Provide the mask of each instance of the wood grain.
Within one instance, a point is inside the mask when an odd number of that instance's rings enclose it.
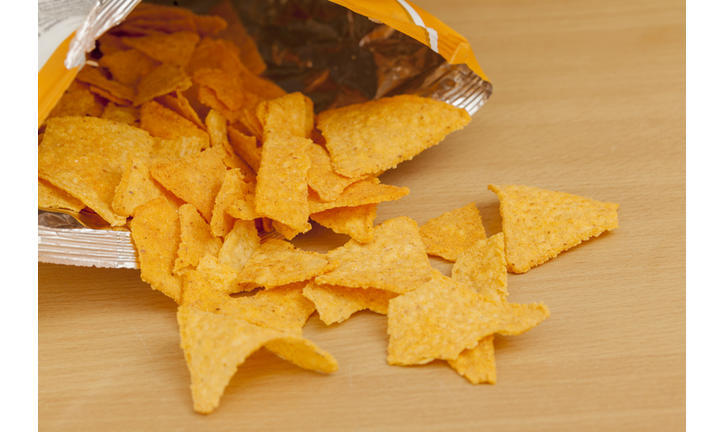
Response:
[[[485,189],[489,183],[517,183],[564,191],[620,204],[618,229],[583,244],[526,274],[509,276],[511,302],[545,301],[552,313],[551,318],[525,335],[495,339],[498,385],[471,385],[441,361],[418,367],[394,367],[386,364],[386,317],[367,312],[357,314],[344,324],[327,327],[314,315],[305,328],[305,335],[336,356],[340,370],[330,376],[304,371],[264,351],[255,354],[238,370],[215,413],[205,417],[192,411],[189,376],[179,344],[174,303],[141,281],[138,272],[38,264],[39,365],[39,423],[41,430],[413,430],[685,430],[685,2],[664,0],[614,1],[522,1],[416,0],[418,4],[467,37],[481,65],[494,84],[494,96],[465,129],[382,177],[382,182],[410,188],[412,193],[399,201],[380,205],[377,223],[402,214],[421,222],[474,201],[480,210],[489,236],[501,230],[497,197]],[[346,238],[317,227],[295,243],[304,248],[321,251],[343,244]],[[449,274],[451,264],[433,258],[434,266]]]

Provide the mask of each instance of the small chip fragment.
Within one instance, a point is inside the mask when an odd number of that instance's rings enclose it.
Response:
[[[367,309],[380,314],[387,314],[389,301],[399,294],[388,291],[371,288],[362,289],[328,285],[318,285],[312,280],[303,290],[304,296],[314,302],[314,306],[319,313],[320,319],[326,324],[340,323],[348,319],[353,313]]]
[[[179,209],[179,216],[181,231],[181,241],[178,251],[178,257],[175,262],[173,271],[175,274],[182,275],[187,271],[196,267],[204,256],[211,256],[216,257],[222,244],[222,240],[214,236],[209,225],[201,216],[195,207],[190,204],[184,204]]]
[[[602,233],[618,227],[617,212],[619,205],[608,202],[601,202],[567,193],[551,191],[538,188],[519,185],[507,185],[502,186],[490,185],[487,187],[499,196],[503,232],[505,236],[505,246],[506,260],[510,272],[523,273],[592,237],[598,236]]]
[[[448,134],[465,126],[470,120],[470,116],[466,111],[443,102],[412,95],[400,95],[326,111],[319,114],[317,126],[325,138],[335,171],[344,176],[353,177],[371,174],[396,167],[399,163],[410,159],[426,149],[440,142]]]
[[[324,202],[314,193],[310,193],[308,198],[310,213],[317,213],[334,208],[343,207],[355,207],[368,204],[374,204],[389,201],[397,200],[409,194],[410,190],[406,187],[399,187],[381,184],[378,178],[373,177],[353,183],[342,192],[335,200],[328,202]]]
[[[329,154],[322,146],[311,142],[307,148],[311,163],[310,169],[307,174],[307,181],[310,188],[316,192],[320,200],[326,202],[333,201],[338,198],[345,188],[358,181],[363,179],[363,177],[348,178],[340,175],[335,172],[332,166]]]
[[[308,280],[329,271],[337,266],[337,262],[331,262],[323,255],[313,252],[300,250],[287,241],[270,239],[259,247],[254,252],[239,276],[239,283],[254,283],[267,288],[271,288]]]
[[[183,306],[178,309],[177,317],[181,336],[181,344],[191,376],[191,387],[195,411],[208,414],[218,406],[222,395],[232,376],[247,357],[263,346],[285,359],[303,368],[328,373],[338,370],[337,361],[328,353],[301,336],[260,327],[249,323],[244,320],[198,310],[190,307]]]
[[[225,237],[221,248],[218,254],[218,258],[220,262],[235,269],[237,273],[241,272],[252,255],[255,250],[260,246],[260,239],[255,224],[253,220],[248,221],[236,220],[232,229]]]
[[[451,367],[474,384],[486,383],[495,384],[497,381],[497,374],[494,353],[494,335],[489,335],[480,340],[476,347],[462,351],[456,359],[447,360]]]
[[[325,274],[316,277],[315,282],[319,284],[336,285],[354,288],[376,288],[400,294],[414,290],[429,281],[432,276],[432,268],[419,236],[417,224],[414,220],[402,216],[386,221],[374,228],[374,239],[369,243],[363,244],[353,239],[344,245],[327,253],[328,259],[339,261],[339,267]]]
[[[507,270],[504,246],[504,233],[499,233],[487,239],[480,239],[471,247],[461,254],[452,269],[452,278],[475,290],[488,301],[501,303],[506,301],[508,295],[507,284]]]
[[[137,87],[137,93],[133,101],[133,106],[139,106],[155,98],[175,92],[183,91],[191,87],[192,83],[191,79],[185,74],[182,67],[176,64],[170,63],[164,63],[151,71],[142,77]]]
[[[428,254],[438,256],[450,261],[456,261],[461,253],[486,236],[481,217],[474,202],[461,208],[443,214],[430,220],[420,227],[420,235]]]
[[[121,216],[130,217],[134,216],[137,207],[150,201],[156,198],[164,195],[164,191],[151,177],[148,158],[133,158],[128,164],[116,189],[112,203],[112,207],[115,212]]]
[[[184,117],[173,111],[154,101],[150,101],[143,104],[140,109],[140,127],[148,132],[153,136],[171,140],[182,137],[193,137],[200,141],[198,148],[202,150],[210,146],[210,140],[209,135]]]
[[[368,204],[355,207],[344,207],[334,208],[310,215],[310,218],[321,225],[331,229],[338,234],[344,234],[348,235],[355,240],[361,243],[369,243],[374,237],[374,229],[373,224],[376,214],[377,204]]]
[[[46,209],[65,209],[78,212],[86,206],[82,202],[60,189],[43,180],[38,179],[38,207]]]

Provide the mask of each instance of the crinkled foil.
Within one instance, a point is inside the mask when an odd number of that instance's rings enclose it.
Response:
[[[440,100],[465,110],[472,115],[480,109],[492,93],[492,85],[475,74],[465,65],[451,65],[425,45],[391,28],[325,0],[233,0],[232,4],[252,37],[257,41],[259,51],[267,65],[264,76],[273,80],[289,92],[301,91],[312,99],[317,111],[399,94],[414,94]],[[116,268],[138,268],[137,256],[128,231],[89,229],[70,216],[52,212],[38,211],[38,261],[59,264]],[[90,42],[118,21],[118,13],[110,13],[112,4],[118,12],[136,0],[101,1],[83,27],[90,29],[83,33],[85,40],[79,40],[77,51],[71,51],[77,63],[77,52],[92,50]],[[186,7],[197,13],[207,13],[216,1],[152,1],[156,3]]]

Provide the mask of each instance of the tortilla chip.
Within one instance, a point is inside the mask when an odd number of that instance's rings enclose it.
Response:
[[[46,209],[65,209],[77,212],[85,208],[85,204],[64,191],[43,180],[38,179],[38,207]]]
[[[248,190],[249,185],[245,184],[243,177],[239,169],[226,170],[224,181],[215,199],[215,203],[213,208],[211,222],[211,230],[214,235],[218,237],[223,237],[231,230],[234,224],[234,218],[227,213],[227,208],[236,203],[238,200],[243,199]]]
[[[474,384],[486,383],[495,384],[497,381],[497,376],[493,345],[494,335],[490,335],[480,340],[476,347],[462,351],[456,359],[447,361],[451,367]]]
[[[160,33],[139,37],[128,37],[122,38],[122,42],[128,46],[137,49],[151,58],[163,63],[170,64],[176,64],[184,68],[189,61],[200,38],[198,34],[194,32],[183,31],[170,34],[164,34]]]
[[[160,138],[154,138],[154,145],[151,154],[152,158],[160,159],[164,158],[173,160],[192,156],[200,154],[204,147],[209,142],[203,140],[198,137],[190,136],[182,136],[177,138],[169,140]]]
[[[317,126],[326,139],[326,143],[335,171],[347,177],[355,177],[394,168],[401,162],[410,159],[424,150],[442,141],[446,135],[465,126],[470,120],[469,114],[463,109],[432,99],[409,95],[400,95],[322,112],[318,117]]]
[[[308,198],[310,214],[319,213],[326,210],[342,207],[356,207],[368,204],[376,204],[381,202],[397,200],[405,196],[411,191],[406,187],[399,187],[380,184],[379,179],[373,177],[369,179],[356,182],[347,187],[338,198],[333,201],[327,202],[322,201],[315,193],[310,193]]]
[[[236,219],[245,220],[252,220],[262,217],[256,212],[255,205],[255,185],[244,181],[236,184],[234,190],[230,193],[229,200],[229,205],[225,209],[226,213]],[[232,198],[237,198],[234,200],[230,199]]]
[[[159,65],[159,62],[155,60],[138,50],[134,49],[119,51],[101,57],[99,61],[100,65],[108,69],[115,80],[124,85],[131,87],[135,87],[139,83],[141,78]]]
[[[327,285],[318,285],[312,281],[303,290],[304,296],[314,302],[314,306],[319,313],[320,319],[327,325],[335,323],[340,323],[348,319],[353,313],[367,309],[382,314],[387,314],[389,300],[399,295],[388,291],[371,288],[364,289]]]
[[[475,290],[488,301],[495,302],[505,302],[508,295],[507,284],[507,270],[505,257],[503,233],[499,233],[487,239],[481,239],[473,246],[462,253],[452,268],[452,278]]]
[[[285,359],[303,368],[328,373],[336,371],[338,367],[336,360],[328,353],[301,336],[256,326],[241,319],[205,312],[189,307],[181,306],[178,310],[177,317],[181,335],[181,344],[191,376],[191,387],[195,410],[202,413],[209,413],[218,406],[223,391],[238,368],[248,356],[263,346]]]
[[[601,233],[618,228],[617,215],[618,204],[601,202],[567,193],[550,191],[521,185],[507,185],[501,186],[489,185],[488,189],[496,193],[500,200],[500,207],[505,244],[506,259],[509,271],[516,273],[523,273],[592,237],[598,237]]]
[[[104,119],[127,124],[136,127],[140,127],[140,111],[138,108],[130,106],[121,106],[114,104],[116,103],[109,102],[105,107],[100,117]]]
[[[219,262],[235,269],[237,273],[241,272],[251,257],[253,253],[260,245],[260,239],[254,221],[248,221],[236,220],[232,229],[224,239],[223,244],[218,254]]]
[[[228,133],[227,120],[220,112],[211,109],[206,117],[206,122],[207,128],[211,141],[211,147],[222,147],[226,154],[224,161],[225,165],[230,168],[237,168],[243,171],[243,177],[250,179],[254,178],[255,174],[250,168],[234,151],[229,142]]]
[[[386,221],[374,228],[374,238],[370,243],[364,244],[351,240],[343,246],[328,252],[328,260],[340,262],[340,266],[326,274],[316,277],[315,282],[319,284],[336,285],[354,288],[377,288],[400,294],[416,289],[430,280],[432,269],[419,236],[417,224],[414,220],[401,216]]]
[[[311,142],[307,149],[311,164],[310,168],[307,174],[307,181],[310,188],[316,192],[320,200],[324,202],[332,201],[338,198],[347,187],[356,182],[363,179],[363,177],[358,177],[350,178],[339,175],[333,170],[329,155],[323,147]]]
[[[92,209],[113,226],[123,226],[126,222],[126,218],[115,213],[111,207],[116,187],[119,183],[128,162],[135,157],[147,157],[154,141],[147,132],[127,125],[92,117],[62,117],[48,120],[42,143],[38,146],[38,176],[75,197]]]
[[[430,220],[420,227],[420,235],[428,254],[438,256],[450,261],[456,261],[461,253],[472,246],[480,239],[484,239],[486,236],[481,217],[474,202],[461,208],[443,214]]]
[[[247,89],[245,84],[240,76],[228,73],[218,69],[205,69],[194,71],[193,80],[202,87],[206,87],[212,90],[217,98],[228,111],[237,111],[243,108],[254,109],[261,100]],[[210,106],[216,110],[216,106]],[[224,112],[220,108],[219,111]]]
[[[140,109],[140,127],[156,137],[173,140],[182,137],[192,137],[199,140],[199,148],[204,149],[210,147],[210,139],[208,134],[197,127],[190,121],[173,111],[154,101],[150,101],[143,104]]]
[[[257,139],[253,136],[247,135],[241,132],[233,126],[228,126],[228,135],[230,144],[236,154],[240,156],[243,161],[257,174],[261,160],[261,148],[257,148]]]
[[[297,249],[290,242],[274,239],[270,239],[258,248],[254,252],[239,276],[239,283],[254,283],[267,288],[271,288],[311,279],[336,267],[337,263],[331,262],[323,255],[313,252]]]
[[[250,72],[256,75],[261,75],[267,67],[259,52],[256,43],[253,38],[249,35],[235,10],[228,0],[225,0],[216,4],[209,12],[212,15],[217,15],[225,19],[228,25],[225,29],[218,33],[218,37],[224,39],[228,40],[239,48],[241,62],[248,68]]]
[[[99,68],[93,67],[84,67],[77,73],[76,80],[91,85],[91,91],[93,91],[93,87],[103,90],[109,93],[113,99],[113,102],[120,104],[129,104],[133,101],[136,94],[134,88],[124,85],[119,82],[109,79],[105,76],[103,74]]]
[[[341,207],[328,210],[310,215],[310,218],[321,225],[331,229],[338,234],[344,234],[348,235],[360,243],[368,243],[373,240],[374,236],[373,222],[376,217],[377,204],[368,204],[356,207]]]
[[[133,106],[139,106],[157,97],[169,94],[169,93],[183,91],[191,87],[192,83],[191,79],[185,74],[182,67],[176,64],[171,63],[167,63],[159,66],[142,77],[137,87],[137,93],[133,101]]]
[[[273,228],[287,240],[291,240],[300,234],[306,233],[312,229],[312,225],[310,223],[306,223],[301,229],[296,229],[288,226],[277,221],[272,221]]]
[[[182,275],[187,271],[194,268],[199,265],[200,259],[206,256],[216,257],[222,244],[222,240],[214,236],[211,231],[210,227],[195,208],[189,204],[184,204],[179,209],[179,215],[181,230],[181,241],[178,251],[178,258],[176,259],[173,271],[175,274]]]
[[[283,135],[289,135],[304,138],[311,138],[311,133],[314,126],[314,113],[312,100],[297,91],[296,93],[287,94],[278,98],[262,102],[256,107],[256,115],[261,125],[265,137],[272,133]]]
[[[243,68],[242,62],[239,56],[239,48],[229,41],[219,39],[203,38],[196,47],[186,68],[188,74],[193,75],[196,71],[204,69],[217,69],[234,76],[240,76]]]
[[[206,126],[201,120],[199,116],[192,106],[187,98],[180,92],[174,92],[174,93],[161,96],[156,99],[160,104],[173,111],[185,118],[204,131]]]
[[[223,163],[223,150],[210,148],[198,154],[175,160],[161,160],[154,163],[151,167],[151,174],[160,184],[184,201],[192,205],[201,213],[205,220],[211,221],[215,198],[225,178],[226,168]]]
[[[135,215],[130,224],[131,236],[137,250],[141,271],[141,279],[150,284],[153,289],[160,291],[178,303],[181,301],[182,282],[181,278],[172,272],[178,249],[181,234],[177,207],[164,197],[160,197],[136,208]]]
[[[300,232],[306,227],[310,212],[307,200],[308,191],[306,176],[310,163],[306,150],[309,140],[304,138],[272,135],[265,142],[262,148],[262,157],[258,173],[255,200],[256,212],[261,215],[282,223]]]
[[[47,118],[70,116],[81,116],[90,115],[98,118],[103,112],[103,105],[89,89],[81,89],[76,91],[70,92],[66,91],[53,109],[52,109]]]
[[[217,313],[243,319],[258,326],[301,335],[302,329],[308,318],[315,310],[314,304],[301,293],[307,282],[301,282],[275,288],[271,290],[260,290],[249,296],[232,298],[227,301],[216,310]]]
[[[112,207],[115,212],[121,216],[130,217],[134,216],[137,207],[165,194],[163,190],[151,177],[148,158],[134,158],[128,164],[116,189],[112,203]]]

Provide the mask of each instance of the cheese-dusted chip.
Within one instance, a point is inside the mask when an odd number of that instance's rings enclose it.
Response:
[[[202,413],[209,413],[218,406],[221,397],[232,376],[247,357],[263,346],[285,359],[303,368],[328,373],[336,371],[338,367],[336,360],[328,353],[301,336],[260,327],[249,323],[244,320],[181,306],[178,310],[177,317],[181,335],[181,344],[191,376],[191,387],[195,410]]]
[[[183,274],[183,285],[181,301],[181,305],[195,308],[203,311],[212,312],[231,298],[227,292],[232,291],[231,287],[235,287],[236,272],[220,263],[215,257],[207,254],[201,261],[198,268],[191,268]]]
[[[353,313],[367,309],[382,314],[387,314],[389,300],[397,296],[399,294],[373,288],[362,289],[328,285],[318,285],[312,281],[304,287],[303,292],[304,296],[314,302],[314,306],[319,313],[320,319],[326,324],[341,323],[350,317]]]
[[[428,254],[438,256],[450,261],[456,261],[461,253],[473,245],[479,240],[486,237],[481,217],[474,202],[461,208],[443,214],[435,218],[431,219],[420,227],[420,235],[425,246]]]
[[[519,185],[507,185],[501,186],[489,185],[489,189],[499,195],[503,232],[505,236],[505,252],[509,271],[516,273],[523,273],[592,237],[598,236],[604,232],[618,227],[617,214],[618,204],[597,201],[567,193],[551,191],[538,188]]]
[[[311,138],[311,133],[314,126],[314,113],[312,100],[301,93],[297,92],[282,96],[278,98],[262,102],[256,107],[256,115],[262,127],[265,136],[271,133],[286,135],[290,135],[303,138]]]
[[[112,203],[112,207],[115,212],[122,216],[129,217],[134,216],[137,207],[150,201],[156,198],[164,195],[164,191],[151,177],[148,158],[133,158],[127,165],[120,182],[116,188],[114,197]]]
[[[175,262],[174,269],[174,273],[182,275],[188,270],[194,268],[198,265],[201,258],[208,255],[216,257],[222,244],[222,240],[214,236],[209,225],[201,216],[197,210],[190,204],[184,204],[179,209],[179,217],[181,229],[181,241],[178,251],[178,257]]]
[[[374,228],[374,239],[369,243],[363,244],[353,240],[327,254],[328,259],[339,262],[340,266],[326,274],[316,277],[315,282],[319,284],[337,285],[355,288],[376,288],[398,293],[404,293],[414,290],[430,280],[432,269],[419,236],[417,224],[414,220],[401,216],[386,221]]]
[[[206,69],[218,69],[228,74],[237,76],[241,75],[242,71],[244,67],[239,56],[239,48],[229,41],[221,39],[203,38],[196,47],[186,68],[187,73],[192,74],[197,70]]]
[[[300,228],[296,229],[288,226],[277,221],[272,221],[272,225],[275,230],[279,233],[287,240],[291,240],[295,237],[300,234],[306,233],[312,229],[312,225],[309,223],[307,223]]]
[[[228,130],[229,143],[234,150],[241,158],[255,173],[258,172],[261,159],[261,148],[257,148],[257,139],[253,136],[247,135],[240,131],[235,127],[229,125]]]
[[[127,124],[131,126],[140,127],[140,111],[137,107],[117,105],[115,103],[109,102],[104,108],[100,117],[105,119]]]
[[[256,212],[255,201],[255,184],[245,182],[236,183],[236,188],[233,193],[236,199],[234,200],[230,200],[230,204],[226,208],[226,212],[234,218],[242,220],[252,220],[262,217]]]
[[[218,37],[229,41],[239,48],[240,56],[242,63],[248,68],[250,72],[256,75],[260,75],[266,69],[266,65],[259,51],[255,41],[248,33],[229,0],[224,0],[212,7],[209,13],[223,17],[227,22],[228,26],[219,33]]]
[[[154,144],[151,153],[151,158],[156,159],[168,159],[172,160],[199,155],[206,144],[207,143],[197,137],[182,136],[174,139],[170,139],[154,138]]]
[[[329,155],[323,147],[314,143],[310,143],[307,149],[311,164],[310,168],[307,174],[307,181],[310,188],[316,192],[321,201],[328,202],[337,199],[348,186],[358,181],[363,179],[363,177],[357,177],[351,178],[342,176],[336,173],[332,167]]]
[[[499,233],[489,238],[478,240],[475,244],[461,254],[452,269],[452,278],[475,290],[487,300],[493,302],[505,302],[508,295],[507,284],[507,270],[504,246],[504,233]]]
[[[122,39],[123,43],[130,47],[137,49],[151,58],[157,60],[162,63],[175,64],[184,67],[189,61],[200,39],[198,34],[194,32],[181,31],[169,34],[162,34],[162,33],[139,37],[126,37]]]
[[[207,129],[211,142],[211,146],[223,148],[225,152],[224,163],[227,167],[240,169],[243,173],[245,178],[250,180],[255,178],[255,172],[236,154],[229,141],[227,119],[219,112],[213,109],[207,114],[206,121]]]
[[[83,203],[64,191],[43,180],[38,179],[38,207],[48,209],[66,209],[78,212],[86,206]]]
[[[432,99],[409,95],[401,95],[325,111],[318,115],[317,126],[325,138],[334,168],[340,174],[351,177],[374,173],[396,167],[399,163],[410,159],[424,150],[438,143],[448,134],[465,126],[470,120],[469,114],[463,109]]]
[[[225,177],[226,168],[223,162],[224,150],[210,148],[198,154],[175,160],[161,160],[154,163],[151,167],[151,174],[160,184],[184,201],[194,206],[204,217],[207,221],[211,220],[215,197],[220,189]]]
[[[104,75],[99,68],[91,67],[84,67],[77,73],[76,80],[91,85],[91,91],[93,87],[106,91],[115,98],[114,102],[125,104],[130,104],[134,99],[136,92],[133,87],[126,86],[117,81],[111,80]]]
[[[182,92],[176,92],[168,94],[156,98],[155,100],[165,107],[170,109],[190,121],[199,128],[203,130],[206,126],[201,120],[198,114],[191,105],[188,99],[184,96]]]
[[[104,106],[96,96],[88,89],[83,88],[75,91],[66,91],[53,109],[52,109],[47,118],[70,116],[82,116],[89,115],[97,117],[101,116]]]
[[[219,69],[212,69],[207,68],[194,71],[193,80],[201,86],[213,90],[214,94],[227,110],[236,111],[245,108],[254,110],[261,100],[247,88],[241,77],[237,75],[225,72]]]
[[[191,79],[185,74],[182,67],[176,64],[170,63],[164,63],[151,71],[142,77],[137,87],[137,93],[133,101],[133,106],[139,106],[155,98],[175,92],[183,91],[191,87],[192,83]]]
[[[501,319],[498,305],[484,301],[474,292],[453,279],[445,277],[434,269],[432,278],[429,282],[414,290],[390,300],[388,312],[388,333],[390,337],[388,347],[388,363],[395,365],[425,364],[435,359],[451,360],[457,358],[461,351],[475,347],[480,339],[493,333],[500,325]]]
[[[333,201],[328,202],[324,202],[314,193],[310,193],[308,198],[310,213],[318,213],[327,210],[340,207],[355,207],[368,204],[374,204],[387,201],[391,201],[399,199],[405,196],[411,191],[406,187],[399,187],[388,185],[380,184],[379,179],[373,177],[352,184],[344,190],[340,196]]]
[[[254,221],[248,221],[236,220],[232,229],[225,237],[221,248],[218,254],[219,262],[234,268],[237,272],[241,272],[254,252],[260,246],[260,239]]]
[[[310,212],[307,198],[308,190],[306,175],[310,165],[310,161],[306,151],[309,139],[289,136],[270,135],[262,146],[262,156],[257,178],[255,201],[255,206],[257,213],[282,223],[298,231],[303,231],[308,221]]]
[[[374,237],[374,231],[373,224],[376,214],[377,204],[368,204],[355,207],[342,207],[330,209],[322,212],[310,215],[310,218],[321,225],[331,229],[336,233],[348,235],[360,243],[369,243]]]
[[[550,312],[547,306],[543,303],[539,302],[540,303],[523,304],[509,303],[505,303],[501,317],[501,321],[496,333],[507,336],[512,336],[519,335],[532,329],[550,316]]]
[[[120,181],[127,163],[134,157],[145,157],[149,154],[153,141],[152,137],[145,131],[123,124],[91,117],[62,117],[48,120],[42,143],[38,146],[38,176],[75,197],[92,209],[113,226],[123,226],[126,222],[126,218],[115,213],[111,207],[116,187]]]
[[[271,288],[311,279],[336,267],[337,263],[331,262],[322,255],[314,252],[300,250],[287,241],[270,239],[258,248],[254,252],[239,276],[239,283],[254,283],[267,288]]]
[[[182,282],[181,278],[172,272],[180,241],[180,227],[178,213],[178,207],[164,197],[160,197],[136,208],[135,217],[130,221],[131,236],[137,250],[141,271],[141,279],[150,284],[153,289],[161,292],[180,303],[181,299]]]
[[[239,169],[226,170],[224,181],[215,199],[215,203],[213,208],[210,226],[213,234],[218,237],[223,237],[231,230],[234,224],[234,217],[227,213],[227,209],[239,200],[243,200],[249,192],[250,185],[246,184],[243,175]],[[254,219],[253,217],[247,220]]]
[[[497,374],[494,353],[494,335],[490,335],[480,340],[476,347],[462,351],[456,359],[447,360],[451,367],[474,384],[486,383],[495,384],[497,381]]]
[[[308,318],[315,310],[314,303],[301,293],[307,282],[302,282],[278,287],[272,290],[259,290],[252,295],[233,298],[228,300],[215,311],[218,313],[243,319],[253,324],[266,328],[302,335],[302,329]]]
[[[100,65],[108,69],[114,79],[124,85],[131,87],[135,87],[139,82],[142,77],[159,65],[159,62],[155,60],[138,50],[134,49],[115,52],[107,55],[103,55],[99,61]]]
[[[148,132],[153,136],[165,139],[174,139],[182,137],[192,137],[199,140],[199,149],[204,149],[210,147],[210,140],[209,135],[184,117],[154,101],[150,101],[143,104],[140,109],[140,127]]]

